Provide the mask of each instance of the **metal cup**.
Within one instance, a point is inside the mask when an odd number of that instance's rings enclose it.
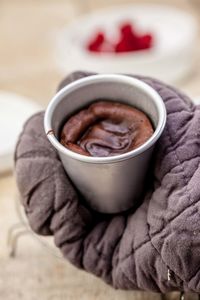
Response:
[[[77,188],[91,207],[99,212],[108,213],[116,213],[124,211],[137,204],[142,192],[145,188],[144,181],[146,173],[153,149],[156,142],[162,133],[166,122],[166,111],[162,99],[156,91],[140,80],[123,75],[105,74],[107,75],[94,75],[76,81],[68,85],[58,92],[51,101],[48,106],[45,114],[44,123],[45,131],[49,140],[58,152],[67,173]],[[138,148],[124,154],[108,157],[95,157],[85,156],[71,151],[63,146],[59,141],[59,134],[62,123],[73,114],[86,107],[94,101],[98,99],[124,103],[135,107],[141,110],[148,115],[151,120],[155,130],[151,138]]]

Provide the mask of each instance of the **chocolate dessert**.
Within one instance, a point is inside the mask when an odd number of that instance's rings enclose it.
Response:
[[[122,104],[117,102],[101,101],[93,103],[87,108],[80,111],[68,119],[61,130],[60,143],[70,150],[86,156],[103,157],[118,155],[133,150],[146,142],[153,134],[154,130],[148,117],[141,111],[128,105]]]

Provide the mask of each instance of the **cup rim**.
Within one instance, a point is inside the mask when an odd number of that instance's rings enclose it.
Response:
[[[54,96],[48,105],[44,117],[44,126],[45,132],[48,138],[51,143],[57,150],[63,154],[68,156],[73,159],[88,163],[98,164],[107,163],[113,163],[131,158],[139,155],[147,150],[154,145],[162,133],[164,129],[166,122],[166,109],[163,101],[160,95],[149,85],[145,83],[139,79],[134,78],[127,75],[115,74],[97,74],[79,79],[71,83],[64,87],[58,92]],[[67,94],[90,83],[101,82],[106,81],[111,81],[128,83],[135,87],[139,88],[149,94],[157,107],[159,114],[159,118],[158,123],[156,129],[151,137],[143,144],[137,148],[128,152],[121,154],[113,156],[103,157],[99,157],[85,156],[78,153],[72,151],[63,146],[58,140],[53,132],[51,122],[54,111],[57,106]]]

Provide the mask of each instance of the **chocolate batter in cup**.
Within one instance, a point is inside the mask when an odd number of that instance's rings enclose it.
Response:
[[[162,133],[166,122],[166,112],[164,104],[158,93],[145,83],[137,79],[123,75],[105,74],[107,75],[94,75],[76,81],[66,86],[56,94],[48,106],[45,115],[44,125],[47,136],[52,144],[57,150],[63,163],[66,172],[89,205],[94,209],[100,212],[107,213],[115,213],[124,211],[138,204],[142,192],[145,187],[145,178],[152,152],[156,142]],[[75,151],[68,146],[63,145],[64,141],[60,137],[64,124],[74,115],[91,107],[100,110],[103,98],[103,105],[127,105],[144,113],[152,125],[154,130],[149,136],[134,148],[124,146],[122,152],[115,148],[103,153],[93,147],[94,143],[88,143],[89,138],[99,138],[98,125],[95,129],[95,132],[85,132],[85,136],[79,137],[80,131],[78,130],[78,135],[75,139],[78,144],[72,141],[72,144],[76,145],[84,152]],[[103,123],[103,128],[119,125],[119,121]],[[71,125],[72,135],[74,138],[74,129]],[[98,132],[98,136],[96,136],[96,128]]]
[[[70,118],[63,127],[61,133],[61,144],[70,150],[78,153],[84,155],[98,157],[104,157],[118,155],[135,149],[147,141],[152,135],[154,131],[151,123],[149,119],[142,111],[127,105],[119,103],[103,101],[92,103],[88,108],[82,110]]]

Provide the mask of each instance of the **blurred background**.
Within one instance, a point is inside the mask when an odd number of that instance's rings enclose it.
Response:
[[[1,43],[0,52],[0,89],[12,91],[32,98],[36,101],[45,105],[48,103],[54,92],[59,81],[65,74],[61,73],[56,60],[57,51],[55,43],[58,42],[55,35],[72,21],[78,21],[78,18],[87,13],[97,12],[101,9],[120,5],[138,3],[140,4],[144,1],[124,0],[110,0],[109,3],[105,0],[73,0],[75,1],[66,0],[0,0],[0,39]],[[169,0],[155,1],[147,0],[143,3],[154,3],[167,4],[185,11],[193,11],[198,18],[198,12],[200,12],[200,0]],[[197,64],[192,74],[190,74],[181,86],[189,93],[200,94],[200,85],[196,84],[196,79],[200,72]],[[191,47],[197,49],[199,45],[197,37]],[[66,74],[68,72],[66,64]],[[80,64],[79,69],[83,68]],[[93,29],[91,27],[91,35]]]
[[[61,259],[52,245],[52,241],[37,240],[32,236],[20,211],[17,190],[13,174],[13,153],[17,137],[26,118],[38,110],[44,109],[54,94],[61,79],[72,71],[77,70],[142,74],[155,77],[178,87],[188,94],[196,104],[200,102],[200,37],[199,33],[200,11],[200,0],[148,0],[144,1],[122,0],[0,0],[0,155],[0,297],[5,300],[16,299],[64,299],[70,300],[79,299],[96,300],[112,299],[116,300],[143,299],[160,299],[158,295],[134,292],[115,291],[92,276],[77,270]],[[176,293],[170,299],[176,299]],[[130,33],[126,36],[127,27]]]

